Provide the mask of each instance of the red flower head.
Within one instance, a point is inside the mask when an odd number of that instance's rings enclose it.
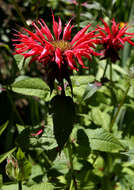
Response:
[[[86,26],[82,29],[74,36],[72,40],[71,39],[71,31],[74,26],[71,26],[71,20],[68,22],[64,28],[62,37],[61,39],[62,27],[62,23],[60,17],[58,24],[55,20],[54,15],[52,15],[53,19],[53,31],[54,35],[53,36],[46,24],[42,19],[38,20],[38,26],[33,22],[32,24],[35,29],[35,32],[32,32],[25,28],[24,29],[24,33],[19,32],[14,36],[17,38],[12,40],[18,43],[14,43],[15,49],[16,54],[19,54],[24,55],[25,58],[32,57],[31,62],[35,61],[36,60],[41,63],[47,68],[52,71],[53,79],[51,78],[52,82],[56,78],[60,76],[60,78],[58,78],[58,81],[63,80],[61,79],[66,78],[63,73],[67,71],[64,70],[78,70],[76,59],[80,65],[84,68],[85,68],[84,64],[82,60],[82,56],[87,58],[91,61],[91,55],[93,55],[98,56],[99,54],[94,51],[93,48],[95,48],[94,44],[96,40],[92,38],[96,37],[95,36],[94,32],[89,32],[85,33],[90,26],[90,24]],[[57,72],[58,70],[58,74],[56,74]]]
[[[130,33],[126,32],[129,27],[125,23],[123,27],[120,27],[120,23],[117,24],[113,18],[112,23],[111,29],[103,19],[101,19],[101,20],[104,25],[104,27],[100,27],[100,26],[97,27],[97,31],[99,31],[100,35],[100,39],[98,39],[98,44],[103,44],[104,49],[103,52],[103,59],[106,58],[110,58],[112,62],[114,62],[118,59],[119,59],[118,51],[123,48],[126,41],[132,45],[134,46],[134,42],[131,41],[132,38],[134,38],[134,33]]]

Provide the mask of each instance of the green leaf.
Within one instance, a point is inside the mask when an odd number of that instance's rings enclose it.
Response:
[[[88,83],[88,84],[83,95],[83,99],[86,100],[90,98],[99,88],[100,90],[101,84],[102,83],[98,83],[97,82],[93,83]]]
[[[94,107],[96,108],[92,108],[91,113],[91,120],[97,125],[99,125],[105,128],[106,130],[108,128],[110,121],[110,117],[107,113],[103,112],[98,108]]]
[[[64,147],[64,145],[67,141],[72,130],[73,126],[75,112],[74,108],[74,104],[72,98],[68,96],[62,96],[58,95],[54,97],[51,102],[51,108],[53,115],[53,116],[54,134],[60,150]]]
[[[0,163],[1,163],[11,154],[16,150],[16,147],[7,152],[1,155],[0,156]]]
[[[12,86],[12,90],[17,93],[19,93],[25,95],[36,96],[41,98],[45,98],[49,93],[49,88],[47,84],[42,80],[38,78],[29,78],[31,77],[28,78],[23,80],[19,80],[19,81],[13,83]]]
[[[24,56],[19,54],[15,54],[17,55],[14,55],[14,58],[19,69],[20,70],[21,70],[24,64]]]
[[[100,128],[102,129],[90,130],[92,129],[86,129],[86,132],[89,138],[91,149],[94,150],[109,152],[116,152],[121,150],[125,150],[125,148],[123,144],[115,137],[110,133],[104,129]]]
[[[126,152],[122,152],[121,154],[128,155],[126,156],[133,157],[134,159],[134,149],[130,149],[130,150]]]
[[[31,58],[32,57],[30,57],[25,60],[24,56],[19,54],[15,54],[17,55],[14,55],[14,58],[19,69],[19,70],[23,70],[22,69],[24,65],[24,64],[28,64],[30,62]]]
[[[41,190],[54,190],[54,186],[52,184],[45,182],[46,183],[37,184],[39,185],[34,185],[30,188],[28,189],[31,190],[38,190],[36,189]]]
[[[71,77],[72,84],[73,88],[73,94],[76,96],[81,98],[84,93],[86,87],[88,83],[89,83],[93,82],[95,78],[93,77],[95,76],[87,76],[83,75],[85,76],[75,76]]]
[[[90,82],[93,82],[95,78],[93,77],[95,76],[88,76],[82,75],[84,76],[75,76],[71,77],[72,82],[74,86],[77,86],[86,85]]]
[[[0,190],[18,190],[18,184],[9,184],[11,185],[6,185],[2,186],[2,189]],[[29,188],[24,185],[22,185],[22,189],[24,190],[28,190]]]
[[[30,163],[25,156],[25,155],[19,147],[17,154],[16,153],[16,157],[18,162],[19,169],[19,173],[17,179],[19,181],[23,181],[28,180],[31,174],[31,164]]]
[[[8,124],[8,120],[6,123],[1,126],[0,127],[0,137],[1,135],[6,128]]]

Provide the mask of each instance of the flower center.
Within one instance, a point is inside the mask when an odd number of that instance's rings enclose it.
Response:
[[[60,48],[62,52],[66,50],[68,50],[72,48],[71,44],[69,42],[62,40],[58,40],[56,41],[52,41],[51,44],[56,48]]]

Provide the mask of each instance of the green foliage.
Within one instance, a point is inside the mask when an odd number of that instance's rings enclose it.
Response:
[[[125,44],[124,48],[120,53],[120,59],[114,64],[112,64],[112,80],[110,76],[110,66],[108,65],[104,78],[103,76],[107,61],[103,59],[93,57],[92,62],[82,58],[84,63],[89,69],[85,69],[79,68],[79,71],[73,71],[72,76],[65,75],[65,92],[66,96],[61,95],[55,79],[55,88],[51,94],[48,86],[44,81],[48,82],[47,73],[43,65],[36,62],[30,64],[31,57],[25,59],[23,55],[17,55],[11,56],[15,49],[12,49],[11,38],[12,28],[25,33],[20,26],[25,25],[40,18],[44,19],[51,30],[53,28],[51,15],[53,10],[55,17],[60,16],[64,24],[73,16],[71,23],[75,26],[72,30],[72,38],[79,29],[87,24],[91,23],[90,31],[99,24],[101,26],[100,17],[110,24],[113,17],[120,24],[127,23],[131,26],[127,32],[133,32],[134,4],[132,0],[125,1],[119,0],[98,0],[92,1],[50,0],[40,0],[8,1],[6,0],[1,3],[0,11],[1,11],[0,33],[1,37],[0,48],[1,52],[0,59],[0,89],[1,111],[0,118],[1,125],[0,130],[0,189],[5,190],[17,190],[18,188],[16,181],[22,182],[22,190],[51,190],[55,189],[68,190],[134,190],[134,129],[133,131],[134,122],[133,118],[134,112],[134,75],[133,71],[134,51],[128,43]],[[97,46],[96,52],[101,52],[100,46]],[[28,25],[27,28],[32,31],[32,26]],[[16,154],[15,149],[16,145],[18,149]],[[7,159],[7,163],[5,168],[5,159]],[[4,119],[6,114],[9,119]],[[21,124],[17,119],[22,120]],[[18,38],[18,35],[12,38]],[[7,102],[13,102],[8,105]],[[72,87],[71,91],[69,87]]]
[[[0,163],[4,161],[9,155],[10,157],[10,153],[11,154],[17,149],[15,148],[14,148],[9,151],[1,155],[0,156]]]
[[[75,111],[74,104],[72,98],[68,96],[69,97],[57,95],[51,101],[51,108],[53,115],[54,133],[56,140],[58,144],[59,151],[61,151],[64,146],[64,145],[67,141],[72,130],[73,126]]]
[[[14,58],[16,62],[16,63],[18,66],[19,70],[21,70],[23,68],[24,64],[24,56],[17,54],[13,56],[15,57]]]
[[[42,79],[36,78],[28,78],[23,80],[21,80],[14,82],[11,87],[12,87],[12,91],[18,93],[25,95],[36,96],[40,98],[45,98],[49,93],[49,88],[46,83],[41,80]]]
[[[18,184],[12,184],[8,185],[4,185],[2,186],[2,190],[8,190],[6,189],[11,190],[17,190],[18,188]],[[22,186],[23,190],[27,190],[30,189],[26,186],[24,185]]]
[[[100,87],[101,83],[100,84],[98,87],[96,83],[92,84],[89,83],[87,86],[85,91],[83,95],[83,99],[86,100],[90,98]]]
[[[3,178],[1,174],[0,177],[0,189],[3,185]]]
[[[99,129],[93,130],[87,129],[86,132],[89,138],[90,144],[92,150],[96,150],[110,152],[117,152],[123,150],[125,150],[125,148],[123,144],[115,137],[110,133],[104,129]]]
[[[35,185],[28,189],[31,190],[38,190],[36,189],[41,190],[53,190],[54,188],[52,184],[48,183],[40,183],[42,184]]]
[[[25,155],[20,148],[19,148],[16,155],[17,160],[18,164],[19,172],[17,177],[17,181],[23,181],[28,180],[29,176],[30,178],[31,172],[31,166],[30,162],[26,159]]]
[[[0,137],[1,135],[8,125],[8,120],[6,123],[1,126],[0,127]]]

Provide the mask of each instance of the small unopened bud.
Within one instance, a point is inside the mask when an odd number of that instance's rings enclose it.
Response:
[[[17,161],[13,155],[10,155],[7,159],[6,169],[5,167],[6,171],[6,173],[9,178],[13,180],[17,180],[17,179],[19,172],[18,162]]]

